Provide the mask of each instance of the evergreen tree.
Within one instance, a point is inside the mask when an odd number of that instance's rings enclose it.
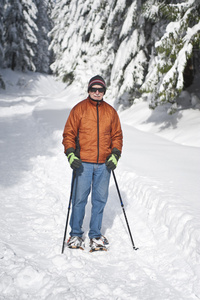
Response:
[[[5,14],[5,56],[6,66],[14,70],[16,69],[24,71],[27,70],[31,70],[35,71],[35,66],[33,62],[33,58],[35,54],[35,47],[37,43],[37,39],[35,33],[38,30],[35,22],[37,10],[36,6],[33,0],[25,1],[27,0],[8,0],[7,8]]]
[[[142,1],[124,1],[124,7],[122,6],[121,1],[116,1],[109,18],[109,27],[113,28],[114,33],[108,34],[111,38],[114,37],[113,41],[117,47],[112,67],[111,76],[111,83],[118,88],[116,88],[117,104],[127,108],[133,103],[134,99],[140,96],[139,89],[145,78],[145,72],[148,63],[147,38],[145,37],[146,27],[145,20],[142,14]],[[116,41],[118,41],[116,45]]]
[[[51,33],[53,38],[51,46],[56,54],[56,58],[55,62],[52,66],[53,71],[65,81],[72,82],[74,78],[78,78],[78,81],[84,84],[87,79],[94,73],[101,73],[105,78],[108,84],[114,85],[115,95],[118,95],[118,103],[122,102],[125,106],[130,105],[130,103],[143,83],[147,61],[145,45],[144,33],[142,25],[144,19],[141,14],[142,1],[125,1],[117,0],[101,1],[95,2],[91,0],[84,0],[65,1],[61,0],[56,3],[54,13],[55,25]],[[85,78],[80,78],[80,69],[85,71]]]
[[[4,1],[0,2],[0,66],[1,68],[3,64],[4,52],[4,48],[3,33],[4,35],[3,25],[4,9]]]
[[[69,84],[75,80],[85,87],[87,79],[98,73],[102,74],[111,86],[110,93],[116,100],[116,104],[125,107],[130,106],[136,98],[148,98],[151,109],[166,102],[170,107],[169,113],[176,110],[176,100],[182,90],[186,86],[185,77],[185,71],[191,59],[194,45],[199,49],[200,33],[200,0],[177,0],[173,1],[153,0],[114,0],[101,1],[83,0],[61,0],[56,2],[53,14],[55,25],[51,32],[52,39],[51,48],[55,51],[56,58],[52,66],[53,72]],[[85,76],[80,76],[84,70]],[[109,87],[107,94],[109,96]]]
[[[176,102],[177,97],[179,96],[184,87],[184,73],[192,55],[193,48],[195,44],[199,44],[200,40],[200,2],[196,0],[191,1],[181,1],[181,3],[171,4],[166,4],[160,3],[158,9],[161,19],[167,19],[168,21],[167,25],[161,39],[155,43],[156,55],[154,59],[154,78],[152,81],[152,76],[149,76],[142,88],[146,89],[146,91],[150,92],[150,107],[155,108],[158,104],[168,103],[172,104],[169,110],[169,114],[175,112],[177,107]]]
[[[0,2],[0,67],[4,66],[3,65],[4,57],[4,47],[3,32],[4,32],[3,29],[3,23],[4,11],[4,7],[5,1],[2,0],[1,4]],[[0,88],[5,88],[5,85],[1,75],[0,73]]]
[[[37,71],[40,72],[47,73],[51,72],[49,67],[52,59],[52,51],[49,50],[50,38],[48,35],[49,32],[52,28],[52,22],[50,18],[51,11],[53,4],[52,0],[36,0],[37,11],[37,18],[36,22],[38,29],[37,33],[36,31],[37,43],[36,50],[36,54],[34,58],[34,63]]]
[[[66,77],[67,79],[68,74],[72,74],[72,70],[67,72],[62,63],[63,53],[65,49],[63,45],[63,43],[69,24],[70,11],[69,7],[71,2],[71,0],[66,1],[62,0],[58,0],[55,5],[53,9],[51,14],[54,26],[50,32],[51,40],[50,48],[55,54],[55,61],[51,66],[51,68],[56,75],[62,78]],[[72,79],[73,81],[73,76]]]

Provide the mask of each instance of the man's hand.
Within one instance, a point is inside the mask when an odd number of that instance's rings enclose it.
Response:
[[[75,170],[79,168],[82,164],[81,158],[80,160],[74,153],[74,149],[72,148],[71,148],[67,150],[66,153],[70,166],[73,170]]]
[[[110,170],[114,170],[117,166],[118,161],[120,157],[121,152],[116,148],[113,148],[112,153],[107,157],[106,161],[105,165],[106,163],[107,168],[112,169]]]

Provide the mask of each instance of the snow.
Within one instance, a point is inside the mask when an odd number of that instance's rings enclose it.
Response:
[[[87,207],[84,223],[86,251],[64,249],[65,253],[61,254],[62,244],[70,191],[71,170],[63,152],[62,133],[70,109],[87,95],[78,83],[68,87],[51,76],[34,73],[24,73],[0,70],[8,89],[0,91],[0,116],[1,128],[0,135],[1,161],[0,176],[1,180],[0,241],[0,299],[58,300],[62,299],[159,300],[188,300],[200,298],[200,206],[199,199],[200,133],[199,110],[192,108],[180,110],[172,116],[167,115],[167,104],[152,111],[148,109],[148,103],[140,100],[135,101],[131,108],[123,111],[119,106],[119,113],[124,134],[124,144],[122,156],[115,172],[135,244],[140,249],[134,252],[113,179],[111,179],[109,198],[105,211],[102,231],[109,240],[111,246],[108,252],[89,253],[87,237],[90,213],[90,200]]]

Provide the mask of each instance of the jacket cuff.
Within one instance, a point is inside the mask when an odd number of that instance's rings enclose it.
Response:
[[[68,148],[65,152],[65,153],[67,157],[70,153],[74,153],[75,151],[76,150],[72,147],[70,148]]]
[[[116,148],[113,148],[112,150],[112,154],[115,154],[117,157],[119,159],[121,155],[121,151]]]

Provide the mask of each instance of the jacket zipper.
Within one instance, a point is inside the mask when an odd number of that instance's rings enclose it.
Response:
[[[96,105],[97,109],[97,164],[99,160],[99,112],[98,105],[99,107],[99,102],[97,102],[97,107]]]

